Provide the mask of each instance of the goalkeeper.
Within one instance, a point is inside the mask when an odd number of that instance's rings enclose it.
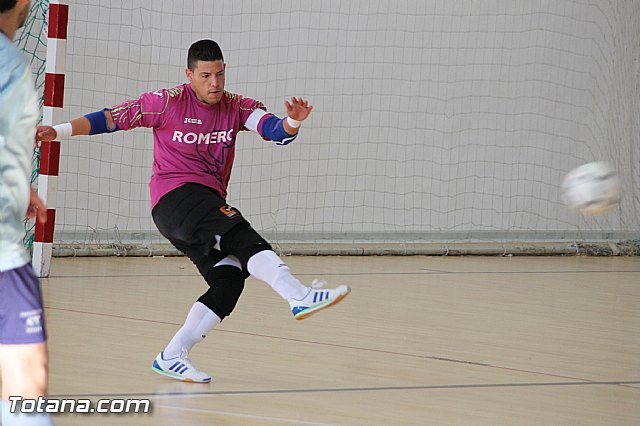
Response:
[[[152,128],[154,139],[154,160],[150,188],[153,220],[161,233],[178,249],[191,259],[209,286],[208,290],[193,304],[183,325],[152,364],[155,372],[184,381],[209,382],[211,377],[193,366],[188,357],[189,351],[233,310],[243,290],[245,280],[249,274],[267,283],[290,305],[294,318],[303,319],[342,300],[351,290],[344,284],[334,289],[322,289],[314,285],[307,287],[294,277],[287,266],[237,209],[226,203],[227,189],[235,154],[236,137],[240,131],[254,131],[265,139],[284,146],[296,139],[301,125],[313,109],[305,99],[294,97],[285,102],[287,117],[282,119],[268,112],[262,102],[225,91],[225,75],[226,67],[221,49],[214,40],[200,40],[190,46],[187,58],[186,76],[189,82],[176,87],[142,94],[139,98],[77,118],[68,123],[38,127],[37,140],[53,140],[68,136],[100,134],[142,127]]]

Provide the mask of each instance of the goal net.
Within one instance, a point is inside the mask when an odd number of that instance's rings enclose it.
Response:
[[[266,238],[282,251],[341,254],[438,252],[449,253],[499,249],[548,254],[600,242],[605,249],[622,240],[637,248],[640,234],[640,1],[588,2],[568,0],[461,2],[404,0],[294,1],[123,1],[95,2],[80,0],[70,4],[66,66],[65,118],[69,119],[137,97],[142,92],[171,87],[186,81],[184,72],[188,45],[201,38],[212,38],[221,44],[227,65],[227,90],[261,100],[277,115],[284,115],[284,100],[294,95],[308,98],[315,108],[297,141],[285,147],[274,146],[247,132],[240,135],[228,198]],[[151,220],[148,183],[151,172],[153,138],[148,128],[88,138],[70,138],[62,142],[54,255],[171,253]],[[580,164],[601,160],[611,162],[618,172],[623,190],[621,206],[603,216],[588,219],[564,206],[558,191],[564,174]]]

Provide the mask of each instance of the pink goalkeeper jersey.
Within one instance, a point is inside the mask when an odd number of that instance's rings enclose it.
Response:
[[[187,183],[198,183],[214,189],[225,199],[227,194],[227,189],[235,154],[235,143],[238,132],[248,130],[245,126],[248,117],[256,109],[266,110],[261,102],[225,91],[222,100],[214,105],[206,105],[199,101],[189,83],[170,89],[165,89],[143,94],[137,99],[127,101],[110,109],[118,129],[127,130],[138,127],[153,128],[154,142],[154,152],[153,173],[150,183],[152,209],[164,195],[174,189]]]

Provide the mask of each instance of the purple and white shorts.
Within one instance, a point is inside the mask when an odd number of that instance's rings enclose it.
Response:
[[[29,344],[46,342],[46,333],[40,284],[30,263],[19,268],[0,272],[0,344]]]

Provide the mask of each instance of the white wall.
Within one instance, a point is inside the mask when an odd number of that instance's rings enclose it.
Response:
[[[559,234],[581,232],[640,233],[640,30],[640,2],[634,0],[577,2],[568,0],[418,1],[161,1],[119,0],[106,2],[73,1],[70,7],[66,104],[69,118],[112,105],[140,93],[183,83],[187,46],[201,38],[213,38],[221,44],[228,65],[227,89],[264,101],[273,112],[283,115],[283,100],[293,95],[309,98],[315,109],[297,141],[286,147],[274,147],[251,133],[240,138],[229,198],[259,230],[269,233],[359,234],[382,233],[485,235],[511,233]],[[88,238],[94,232],[156,230],[150,219],[147,182],[151,171],[152,136],[148,129],[64,142],[56,238]],[[559,199],[559,186],[564,174],[573,167],[594,160],[609,160],[619,171],[624,190],[622,207],[598,219],[585,219],[568,210]]]

